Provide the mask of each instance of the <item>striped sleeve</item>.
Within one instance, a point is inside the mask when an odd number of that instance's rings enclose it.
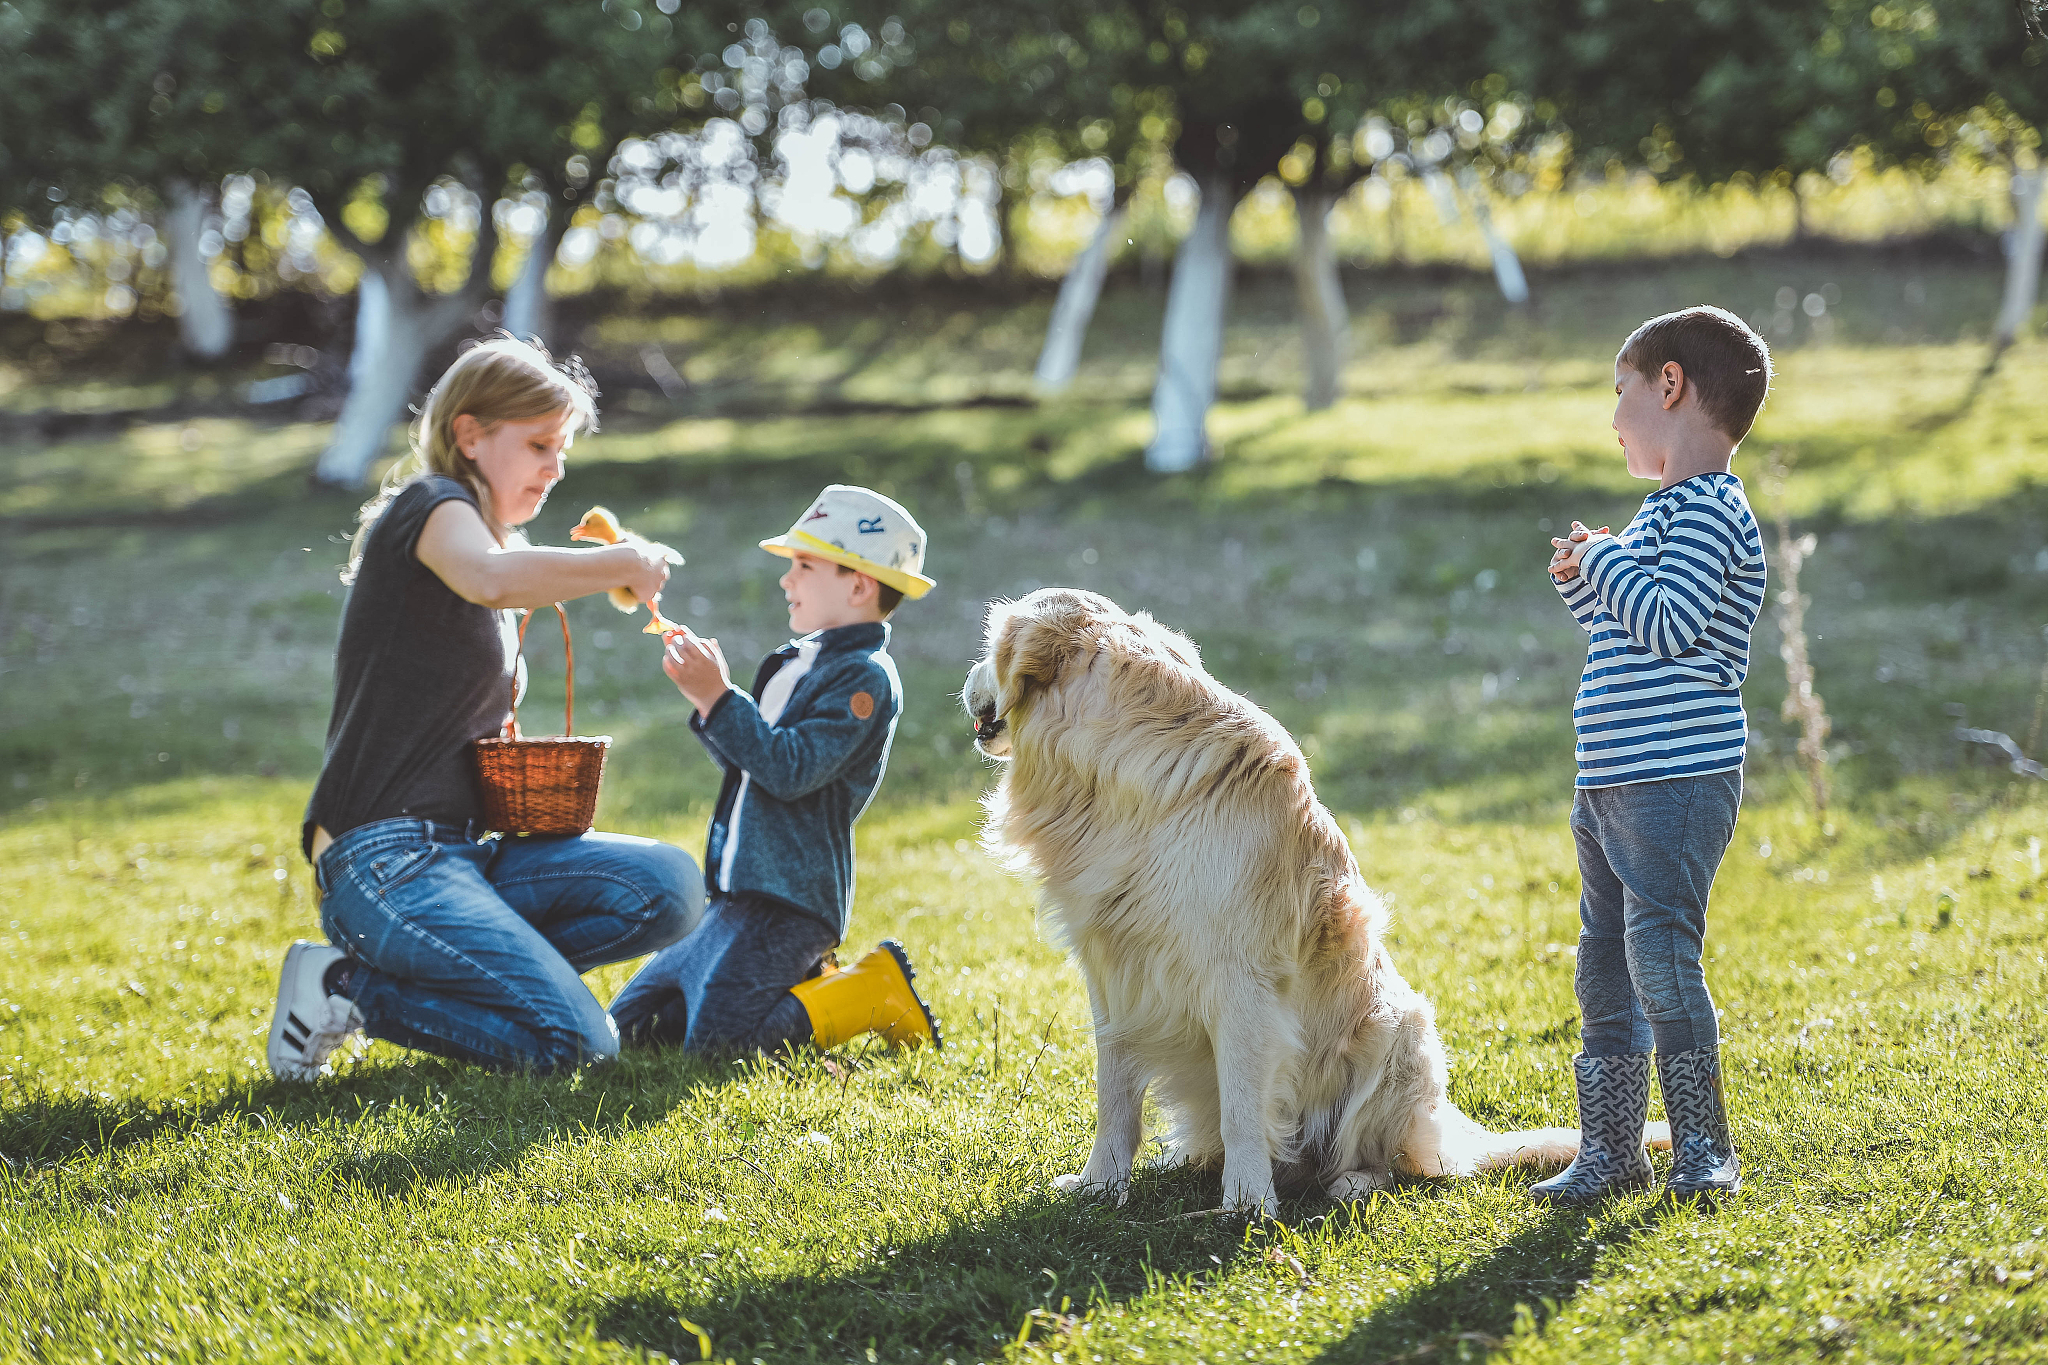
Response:
[[[1730,509],[1714,498],[1694,496],[1675,507],[1659,541],[1654,569],[1647,568],[1618,540],[1607,540],[1590,548],[1581,559],[1581,574],[1599,601],[1632,638],[1658,658],[1677,658],[1691,648],[1708,628],[1743,544],[1743,534]]]
[[[1600,608],[1599,599],[1582,572],[1562,582],[1554,578],[1550,580],[1581,628],[1591,633],[1595,626],[1595,619]]]

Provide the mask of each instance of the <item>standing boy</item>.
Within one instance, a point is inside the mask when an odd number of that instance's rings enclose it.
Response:
[[[1618,401],[1613,420],[1631,475],[1660,482],[1619,537],[1574,523],[1570,537],[1554,539],[1550,575],[1591,642],[1575,704],[1577,789],[1571,820],[1582,877],[1582,928],[1574,983],[1582,1015],[1582,1051],[1574,1063],[1583,1146],[1568,1170],[1531,1188],[1538,1199],[1581,1205],[1651,1181],[1643,1140],[1652,1047],[1673,1141],[1674,1164],[1666,1189],[1675,1196],[1732,1192],[1740,1186],[1739,1163],[1726,1120],[1716,1012],[1701,968],[1709,889],[1733,832],[1741,790],[1747,724],[1740,697],[1753,625],[1764,600],[1766,570],[1758,527],[1730,462],[1768,394],[1772,366],[1765,342],[1739,319],[1719,308],[1695,307],[1651,319],[1629,336],[1614,364]]]
[[[694,933],[651,957],[610,1007],[625,1046],[680,1043],[690,1051],[767,1051],[809,1040],[822,1050],[870,1030],[895,1043],[942,1042],[936,1023],[911,984],[914,974],[901,946],[889,940],[849,969],[840,970],[826,957],[846,933],[854,886],[853,827],[883,778],[902,699],[885,620],[904,597],[921,598],[935,583],[921,573],[926,536],[903,506],[869,489],[829,485],[787,534],[760,543],[792,564],[781,580],[791,629],[800,636],[763,660],[751,693],[733,686],[718,643],[683,631],[667,639],[663,669],[694,708],[689,726],[726,773],[711,824],[705,863],[712,898]]]

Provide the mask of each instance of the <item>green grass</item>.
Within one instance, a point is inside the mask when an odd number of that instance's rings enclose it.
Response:
[[[1749,1189],[1716,1214],[1633,1197],[1585,1216],[1528,1206],[1521,1176],[1409,1184],[1359,1205],[1293,1204],[1276,1226],[1180,1216],[1217,1202],[1213,1175],[1145,1172],[1121,1212],[1052,1198],[1047,1180],[1081,1164],[1092,1127],[1092,1059],[1078,978],[1035,934],[1031,889],[996,871],[972,843],[987,769],[971,756],[954,700],[988,598],[1055,581],[1090,585],[1192,632],[1219,678],[1250,693],[1298,734],[1374,885],[1393,898],[1396,961],[1438,1004],[1459,1103],[1500,1127],[1570,1120],[1576,877],[1567,832],[1570,698],[1584,646],[1542,576],[1546,520],[1625,518],[1642,491],[1617,469],[1603,367],[1618,328],[1656,307],[1765,287],[1774,277],[1743,261],[1556,282],[1545,326],[1469,313],[1457,332],[1384,333],[1354,367],[1353,398],[1318,416],[1259,378],[1263,296],[1252,290],[1232,349],[1247,374],[1215,417],[1226,460],[1186,479],[1142,476],[1142,385],[1106,382],[1065,404],[749,417],[797,390],[767,373],[698,410],[625,412],[586,444],[537,533],[555,541],[590,501],[686,551],[668,602],[743,658],[778,642],[777,565],[753,547],[833,477],[891,486],[929,527],[939,592],[901,612],[897,642],[909,707],[881,799],[862,824],[853,949],[892,933],[909,944],[953,1045],[937,1055],[847,1050],[790,1067],[643,1056],[568,1078],[498,1077],[378,1044],[319,1087],[279,1086],[260,1065],[277,960],[289,939],[318,933],[295,826],[320,756],[349,500],[307,495],[298,480],[320,428],[169,415],[47,444],[13,431],[0,460],[0,1234],[0,1359],[698,1359],[700,1326],[717,1360],[976,1361],[2037,1359],[2048,1353],[2048,1108],[2039,1087],[2048,952],[2043,793],[1958,751],[1952,711],[2026,739],[2039,705],[2048,593],[2046,346],[2022,346],[1967,410],[1956,409],[1979,357],[1963,325],[1845,289],[1841,330],[1785,349],[1780,390],[1743,459],[1776,449],[1796,462],[1788,506],[1822,541],[1805,581],[1819,686],[1834,716],[1835,809],[1815,815],[1791,764],[1774,629],[1760,629],[1748,700],[1758,740],[1743,817],[1717,889],[1709,948]],[[714,777],[632,621],[578,602],[579,728],[616,736],[602,823],[699,847]],[[944,357],[905,342],[860,400],[927,405]],[[1028,350],[1014,309],[952,337],[983,383]],[[541,643],[529,724],[560,706],[559,651]],[[820,337],[852,335],[860,317],[821,313]],[[1996,287],[1956,267],[1956,298]],[[731,342],[775,352],[769,326]]]

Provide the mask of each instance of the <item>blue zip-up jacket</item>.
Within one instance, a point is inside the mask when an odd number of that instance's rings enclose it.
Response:
[[[882,781],[902,702],[901,682],[887,648],[890,632],[888,624],[874,621],[817,632],[818,651],[810,671],[800,678],[776,725],[763,719],[754,698],[798,652],[795,640],[766,656],[749,692],[733,687],[704,716],[692,715],[690,726],[725,774],[707,843],[705,873],[715,884],[744,774],[749,774],[728,891],[764,897],[821,921],[844,939],[854,892],[853,827]]]

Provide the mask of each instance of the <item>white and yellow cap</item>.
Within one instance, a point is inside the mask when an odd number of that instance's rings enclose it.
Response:
[[[786,534],[759,542],[762,549],[788,559],[801,552],[855,569],[917,600],[937,585],[921,571],[927,541],[921,527],[906,509],[892,499],[860,486],[828,485]]]

